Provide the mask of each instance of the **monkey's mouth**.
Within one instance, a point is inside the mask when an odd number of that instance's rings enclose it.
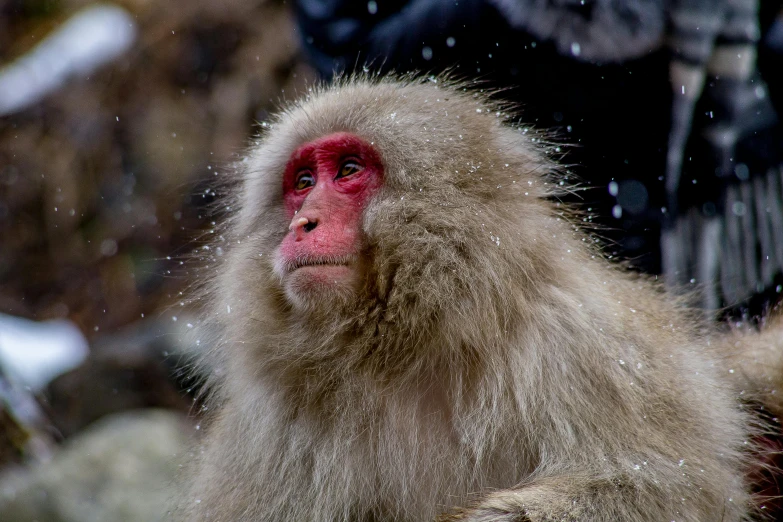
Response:
[[[285,272],[290,273],[302,268],[309,267],[348,267],[353,264],[355,260],[353,256],[301,256],[285,262],[284,267]]]

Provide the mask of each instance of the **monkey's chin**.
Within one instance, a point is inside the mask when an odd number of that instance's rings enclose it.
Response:
[[[300,267],[285,275],[283,279],[286,295],[295,307],[306,309],[347,305],[355,298],[358,281],[358,275],[354,267],[347,265],[309,265]]]

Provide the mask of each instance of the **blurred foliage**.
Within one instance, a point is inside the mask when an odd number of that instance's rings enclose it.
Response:
[[[72,80],[61,90],[30,109],[0,119],[0,312],[37,319],[69,317],[90,337],[97,331],[112,330],[178,302],[188,275],[181,259],[197,245],[199,230],[209,228],[204,206],[214,197],[212,183],[243,148],[255,122],[263,120],[282,95],[300,89],[315,76],[301,62],[291,16],[284,3],[271,1],[199,0],[177,3],[161,0],[124,0],[114,3],[128,10],[136,20],[140,36],[131,51],[91,76]],[[84,0],[0,0],[0,63],[8,63],[30,49],[77,10],[92,3]]]

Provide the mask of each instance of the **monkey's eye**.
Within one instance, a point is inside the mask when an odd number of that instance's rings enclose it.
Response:
[[[311,187],[315,185],[315,179],[310,171],[306,170],[299,172],[295,181],[294,186],[295,190],[301,191]]]
[[[364,168],[360,163],[353,159],[349,159],[342,163],[335,178],[336,179],[347,177],[362,171]]]

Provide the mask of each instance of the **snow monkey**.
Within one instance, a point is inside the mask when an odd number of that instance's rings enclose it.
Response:
[[[276,116],[237,168],[238,177],[213,281],[208,281],[206,330],[216,334],[203,364],[211,375],[210,421],[176,514],[185,521],[668,521],[743,521],[752,508],[746,478],[751,420],[741,407],[731,371],[699,323],[650,281],[605,261],[552,198],[558,187],[550,151],[522,129],[508,124],[502,108],[483,95],[439,79],[353,78],[315,90]]]

